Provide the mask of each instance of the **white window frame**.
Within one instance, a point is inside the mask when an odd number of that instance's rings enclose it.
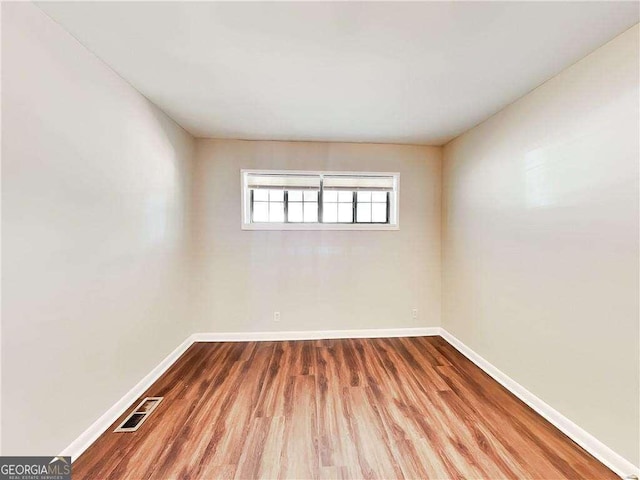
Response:
[[[400,172],[362,172],[340,171],[310,171],[288,170],[270,170],[240,169],[241,193],[241,229],[246,230],[264,230],[269,231],[280,230],[331,230],[346,231],[350,230],[361,231],[397,231],[400,227]],[[331,176],[341,175],[348,176],[367,176],[394,177],[394,188],[390,198],[389,213],[389,224],[349,223],[252,223],[250,208],[250,190],[247,186],[247,178],[248,174],[291,175],[308,175]]]

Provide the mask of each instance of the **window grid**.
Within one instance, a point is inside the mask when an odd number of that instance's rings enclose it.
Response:
[[[363,224],[385,224],[389,223],[390,213],[390,196],[389,192],[369,191],[357,191],[354,196],[354,211],[355,219],[354,223]],[[381,209],[384,213],[384,220],[374,220],[374,206],[385,206]],[[362,217],[364,217],[365,206],[369,208],[369,220],[360,220],[359,213],[363,213]],[[361,206],[361,211],[357,208]]]
[[[355,211],[354,200],[355,196],[354,191],[343,191],[329,190],[323,193],[323,215],[322,219],[323,223],[327,223],[350,224],[355,223]]]
[[[253,188],[250,192],[251,223],[294,223],[298,224],[309,223],[344,224],[390,224],[390,192],[362,191],[335,191],[335,197],[331,194],[331,201],[325,201],[325,193],[322,188],[317,192],[316,200],[306,200],[304,191],[294,190],[301,193],[300,200],[289,200],[290,190],[284,190],[280,201],[276,193],[283,190],[271,189],[262,190],[266,193],[266,200],[262,199],[256,200]],[[300,204],[302,208],[302,221],[290,221],[289,204]],[[305,214],[305,204],[317,204],[317,216],[315,221],[307,221]],[[384,221],[374,221],[373,209],[375,205],[385,205],[385,212]],[[266,219],[256,219],[255,211],[258,204],[263,208],[265,203],[267,208],[267,214]],[[335,207],[335,221],[325,221],[325,209]],[[344,217],[344,208],[341,222],[340,217],[340,205],[347,205],[351,206],[351,217]],[[369,210],[369,220],[365,220],[365,214],[359,215],[359,205],[362,211],[368,206]],[[282,222],[278,219],[282,210]],[[384,197],[380,197],[380,193],[384,193]],[[265,214],[261,210],[260,215]]]
[[[286,223],[286,213],[287,209],[286,192],[276,189],[260,189],[259,199],[256,199],[256,190],[250,190],[251,223]],[[266,212],[264,209],[266,206]]]
[[[320,208],[319,201],[319,191],[314,190],[310,191],[292,189],[285,191],[285,213],[286,223],[319,223],[319,212]],[[300,204],[301,208],[302,219],[299,221],[294,221],[291,219],[289,206],[293,204],[294,205]],[[315,220],[307,220],[307,212],[306,205],[315,205]],[[295,193],[294,194],[294,200],[290,200],[291,193]],[[298,195],[299,192],[300,200],[295,199]],[[314,197],[315,199],[306,197]],[[311,193],[316,195],[309,195]]]

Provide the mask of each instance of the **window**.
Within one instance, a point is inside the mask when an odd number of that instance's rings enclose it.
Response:
[[[252,222],[256,223],[261,222],[284,222],[285,214],[285,195],[283,190],[269,189],[262,189],[260,190],[252,190],[252,195],[253,199],[252,203],[253,207],[252,212]]]
[[[357,221],[359,223],[387,223],[389,202],[388,197],[388,192],[372,191],[358,191],[356,203]]]
[[[398,195],[399,173],[305,172],[281,171],[251,171],[243,170],[241,174],[242,182],[242,228],[257,230],[315,230],[319,229],[366,230],[398,230]]]
[[[353,191],[345,191],[325,190],[323,193],[323,223],[353,223],[354,216]]]
[[[288,214],[287,221],[291,223],[318,223],[319,197],[319,191],[315,190],[287,190],[287,196]]]

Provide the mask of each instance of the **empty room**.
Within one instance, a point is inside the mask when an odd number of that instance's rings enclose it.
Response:
[[[0,480],[171,479],[589,480],[638,479],[640,468],[640,7],[639,1],[475,2],[5,2],[1,2],[1,169]]]

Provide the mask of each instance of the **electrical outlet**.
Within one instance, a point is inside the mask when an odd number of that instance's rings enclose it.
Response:
[[[275,322],[279,322],[280,320],[280,313],[281,312],[277,311],[275,312],[274,313],[274,317],[273,317]]]
[[[416,308],[412,309],[412,319],[417,319],[418,317],[418,309],[414,309]]]

